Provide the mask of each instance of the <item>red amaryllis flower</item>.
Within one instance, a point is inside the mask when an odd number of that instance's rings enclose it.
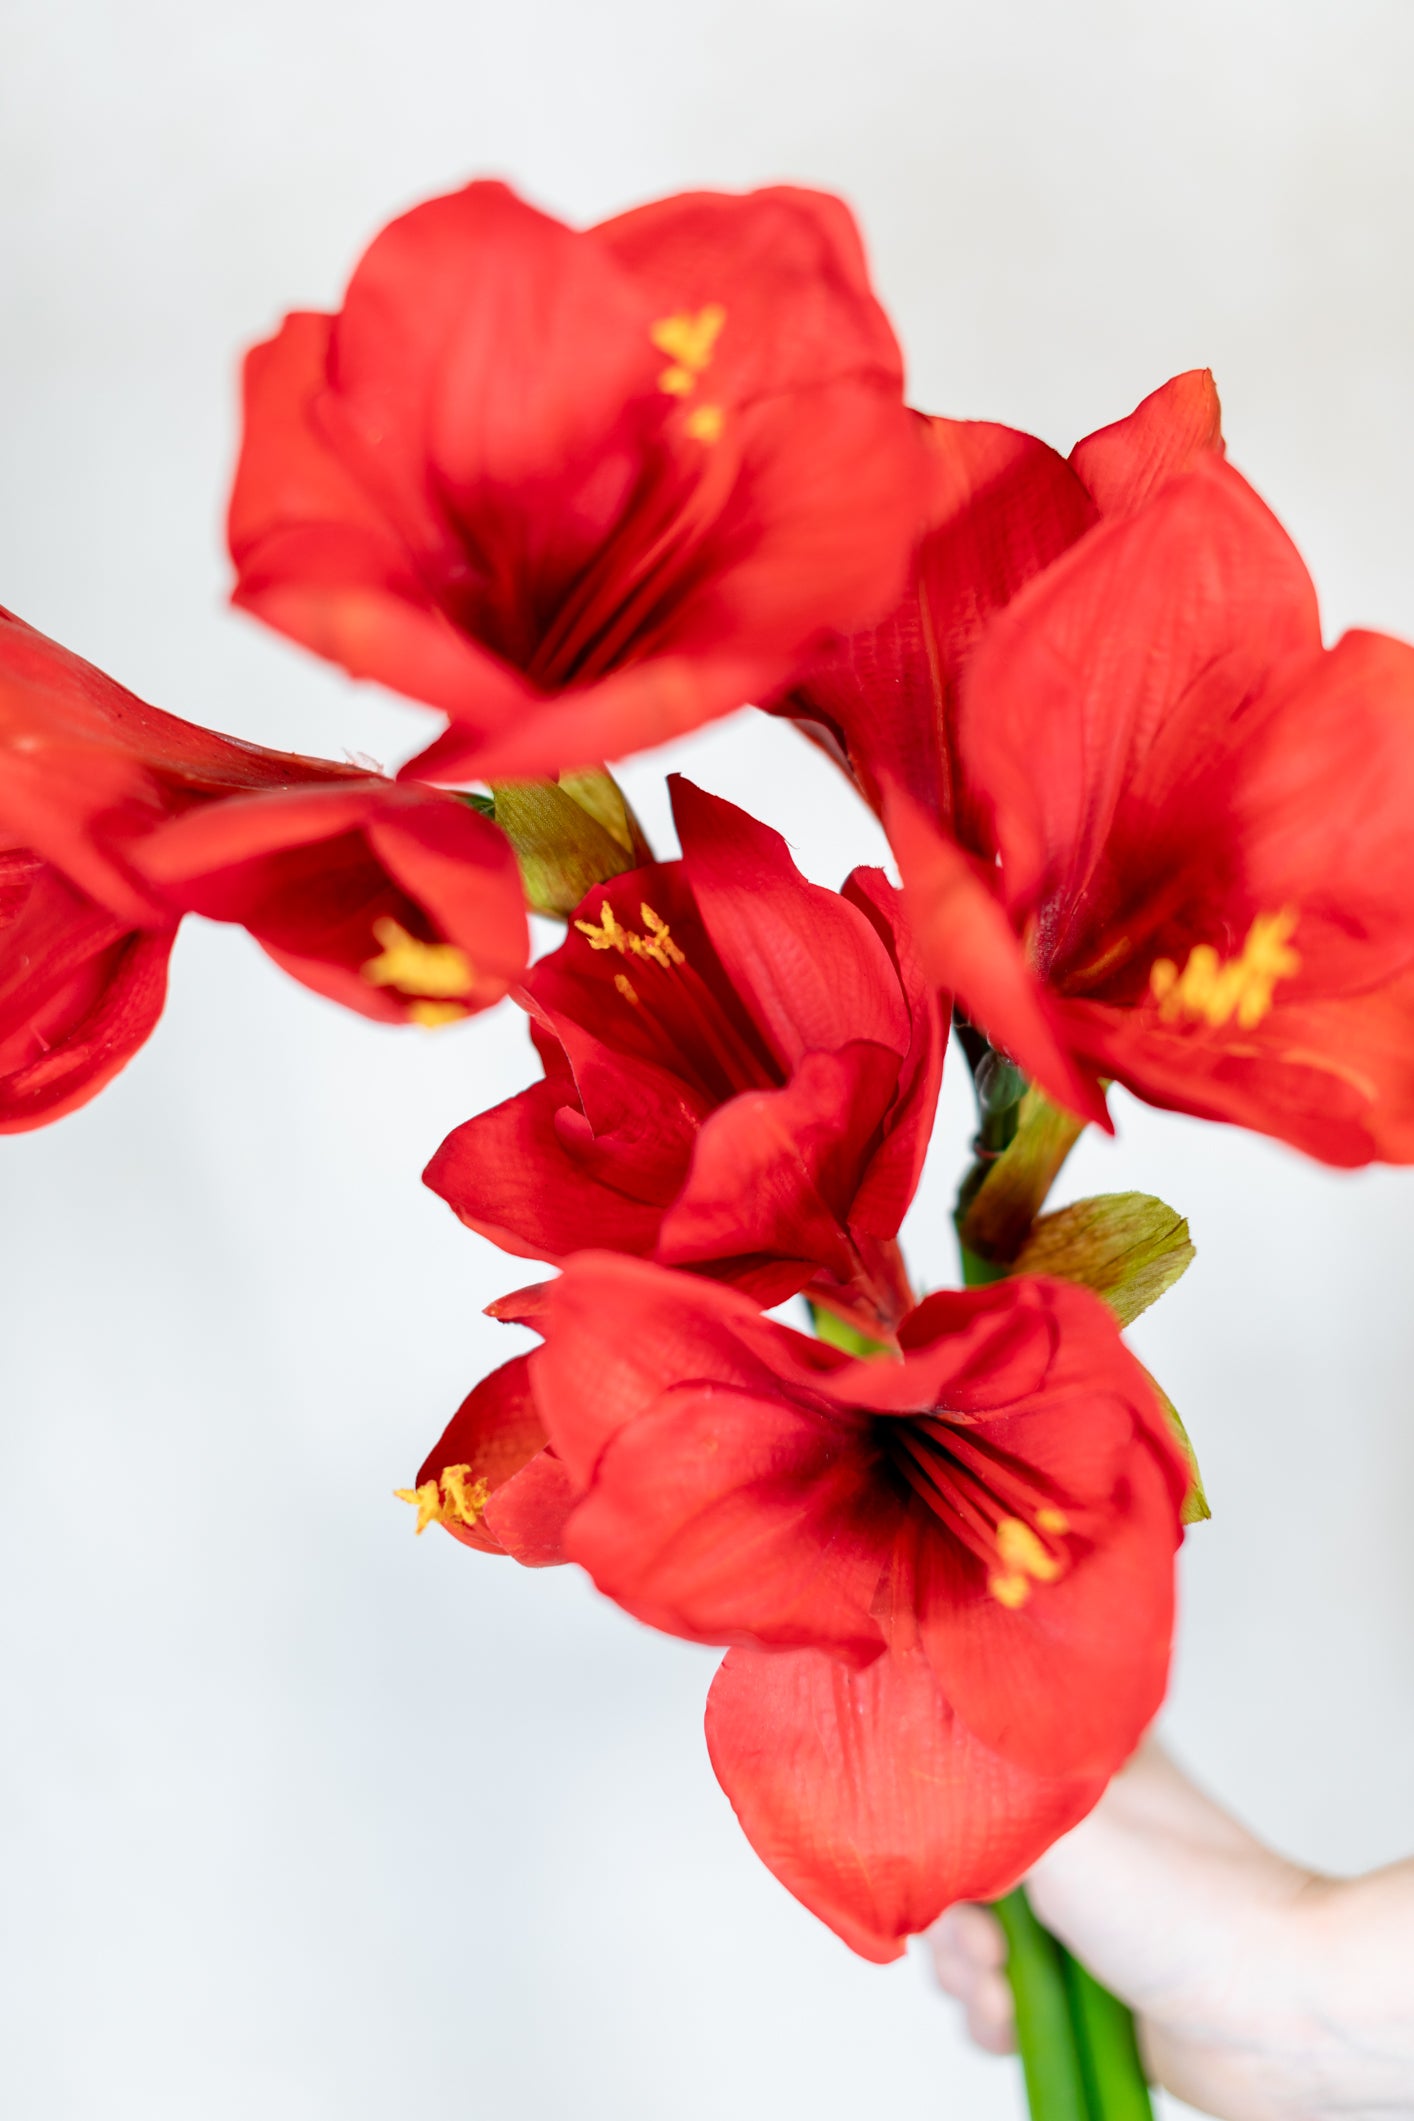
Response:
[[[888,618],[825,651],[808,677],[771,709],[799,721],[846,766],[872,808],[885,816],[890,792],[900,789],[945,829],[969,846],[978,835],[957,728],[960,677],[991,619],[1026,585],[1103,519],[1133,513],[1175,475],[1222,448],[1219,405],[1211,373],[1194,370],[1171,379],[1124,419],[1081,440],[1066,459],[1033,436],[992,423],[934,418],[927,424],[935,474],[931,524],[915,554],[905,595]]]
[[[585,1252],[534,1303],[545,1345],[529,1358],[535,1401],[573,1501],[562,1551],[640,1620],[689,1639],[733,1645],[708,1702],[708,1735],[714,1766],[755,1848],[788,1887],[865,1957],[891,1959],[955,1897],[995,1897],[1088,1808],[1157,1709],[1164,1689],[1172,1624],[1173,1564],[1187,1473],[1146,1378],[1099,1299],[1069,1284],[1028,1278],[927,1298],[899,1327],[902,1360],[859,1361],[763,1318],[743,1294],[639,1261]]]
[[[526,962],[527,932],[515,860],[502,834],[458,798],[361,771],[247,745],[161,713],[7,612],[0,617],[0,1132],[52,1120],[92,1096],[147,1038],[163,1006],[167,958],[178,921],[187,910],[244,924],[272,956],[302,982],[364,1014],[392,1021],[445,1022],[499,999]]]
[[[885,1334],[912,1303],[894,1239],[921,1172],[935,1108],[945,1034],[934,992],[916,964],[896,893],[877,870],[857,869],[838,895],[803,879],[778,833],[676,777],[672,796],[684,856],[622,875],[588,894],[561,948],[535,965],[523,989],[545,1080],[452,1133],[425,1177],[467,1224],[516,1254],[558,1262],[585,1246],[610,1247],[728,1278],[768,1305],[811,1283],[825,1300]]]
[[[1271,1133],[1335,1165],[1414,1158],[1414,650],[1365,631],[1323,650],[1312,583],[1285,533],[1237,474],[1213,461],[1174,481],[1132,519],[1098,529],[995,620],[963,677],[958,742],[983,828],[978,861],[941,839],[920,812],[900,802],[889,815],[926,959],[976,1023],[1032,1077],[1078,1110],[1103,1113],[1100,1079],[1114,1076],[1151,1102]]]
[[[440,779],[556,773],[652,744],[774,689],[829,632],[870,621],[900,592],[927,476],[920,426],[902,405],[899,349],[870,287],[855,227],[842,203],[797,189],[672,197],[579,233],[536,211],[500,184],[483,182],[422,205],[387,227],[360,262],[337,316],[298,312],[247,360],[245,437],[229,515],[237,602],[316,651],[448,713],[453,724],[409,770]]]

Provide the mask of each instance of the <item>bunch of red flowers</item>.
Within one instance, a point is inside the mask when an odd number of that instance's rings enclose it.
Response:
[[[1160,1204],[1125,1194],[1040,1213],[1067,1149],[1116,1081],[1155,1104],[1264,1131],[1332,1164],[1414,1160],[1414,650],[1366,632],[1323,647],[1311,583],[1292,544],[1224,455],[1212,378],[1184,374],[1064,456],[1012,429],[916,414],[846,208],[805,190],[676,197],[577,232],[482,182],[405,214],[372,243],[336,315],[297,313],[251,354],[230,525],[237,603],[319,653],[444,713],[445,729],[396,776],[263,750],[162,714],[5,613],[0,630],[0,1130],[38,1126],[90,1098],[153,1031],[174,929],[187,912],[244,924],[279,964],[327,998],[387,1021],[446,1026],[509,995],[527,1014],[542,1077],[450,1135],[425,1177],[469,1227],[557,1273],[494,1307],[541,1340],[474,1387],[406,1493],[425,1525],[534,1567],[569,1560],[646,1623],[727,1649],[706,1712],[712,1762],[753,1844],[781,1880],[861,1954],[886,1960],[954,1898],[996,1896],[1096,1800],[1163,1698],[1181,1526],[1205,1506],[1174,1413],[1120,1331],[1188,1262],[1186,1227]],[[604,763],[750,703],[790,719],[833,756],[886,827],[903,884],[861,867],[834,893],[804,879],[775,830],[682,779],[672,789],[680,853],[656,858]],[[958,1212],[968,1287],[919,1297],[897,1243],[925,1159],[953,1021],[982,1117]],[[566,922],[560,946],[530,965],[526,906]],[[813,1335],[767,1314],[803,1294]]]

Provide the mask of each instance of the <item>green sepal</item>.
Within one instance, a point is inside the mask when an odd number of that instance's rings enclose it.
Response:
[[[593,886],[649,862],[653,856],[631,807],[610,775],[602,768],[561,777],[560,781],[493,781],[491,813],[510,841],[519,864],[526,901],[532,911],[567,920]]]
[[[1186,1219],[1154,1197],[1135,1192],[1094,1196],[1038,1218],[1016,1257],[1014,1272],[1047,1274],[1091,1288],[1100,1295],[1122,1324],[1128,1326],[1180,1278],[1196,1255]]]
[[[807,1303],[816,1337],[822,1341],[852,1356],[863,1358],[875,1358],[897,1354],[896,1350],[886,1343],[865,1334],[823,1305],[807,1297]]]
[[[1196,1453],[1186,1428],[1173,1403],[1155,1378],[1146,1370],[1146,1375],[1159,1401],[1161,1409],[1187,1463],[1189,1471],[1189,1485],[1180,1513],[1181,1521],[1185,1526],[1212,1518],[1212,1512],[1207,1499]]]
[[[995,1279],[1014,1262],[1051,1187],[1086,1122],[1052,1103],[1034,1086],[1026,1090],[1015,1110],[1015,1129],[1002,1152],[978,1168],[977,1182],[965,1185],[956,1218],[960,1244],[977,1261],[997,1269],[986,1278]]]

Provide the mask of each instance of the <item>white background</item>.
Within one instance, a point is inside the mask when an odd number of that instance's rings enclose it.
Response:
[[[97,1103],[50,1130],[1,1142],[0,1686],[7,1726],[0,1775],[0,2109],[17,2121],[726,2121],[1019,2114],[1011,2067],[969,2055],[915,1963],[880,1971],[853,1959],[755,1864],[710,1777],[699,1729],[712,1656],[638,1629],[568,1571],[533,1574],[465,1552],[392,1501],[470,1382],[520,1342],[479,1307],[530,1274],[462,1230],[417,1175],[448,1127],[530,1079],[529,1043],[511,1011],[435,1038],[364,1025],[285,982],[241,934],[193,923],[176,950],[171,1007],[151,1046]],[[7,0],[0,77],[0,599],[168,709],[280,745],[404,757],[433,726],[227,613],[219,521],[233,448],[235,359],[288,306],[332,303],[361,246],[393,211],[477,172],[504,172],[548,208],[585,220],[669,188],[792,178],[840,188],[860,212],[923,406],[1028,426],[1064,446],[1187,365],[1217,369],[1234,456],[1291,526],[1317,574],[1329,622],[1414,631],[1414,14],[1402,0],[577,0]],[[1083,1148],[1066,1187],[1145,1186],[1190,1214],[1199,1263],[1135,1338],[1191,1423],[1217,1516],[1190,1538],[1170,1735],[1192,1767],[1281,1844],[1315,1863],[1360,1866],[1414,1847],[1414,1449],[1410,1383],[1414,1173],[1330,1176],[1278,1148],[1117,1101],[1120,1143]],[[878,851],[870,823],[792,733],[745,714],[672,752],[709,786],[764,811],[825,881]],[[951,1277],[946,1208],[967,1125],[955,1075],[933,1170],[908,1233],[924,1281]],[[659,757],[628,769],[633,797],[662,832]]]

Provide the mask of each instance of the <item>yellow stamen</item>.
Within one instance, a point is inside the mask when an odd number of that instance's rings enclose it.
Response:
[[[606,898],[601,902],[599,923],[576,920],[574,925],[587,939],[592,950],[600,952],[612,949],[622,956],[632,956],[652,961],[665,968],[686,963],[685,955],[672,938],[669,925],[646,904],[640,906],[640,916],[648,934],[642,935],[620,925],[609,902]]]
[[[441,1522],[442,1508],[440,1490],[437,1480],[431,1479],[415,1489],[400,1490],[394,1491],[395,1497],[417,1507],[418,1515],[415,1532],[419,1537],[431,1522]]]
[[[1191,949],[1181,974],[1173,959],[1155,959],[1150,972],[1150,992],[1159,1005],[1160,1018],[1168,1023],[1187,1017],[1220,1027],[1234,1018],[1242,1030],[1252,1030],[1269,1014],[1277,981],[1292,976],[1301,969],[1302,957],[1288,945],[1299,919],[1296,909],[1288,908],[1254,917],[1240,954],[1223,963],[1213,946],[1202,942]]]
[[[1053,1581],[1061,1572],[1061,1563],[1045,1547],[1035,1531],[1020,1519],[1013,1517],[1003,1517],[997,1525],[997,1550],[1006,1569],[1045,1582]]]
[[[668,357],[671,364],[659,377],[659,388],[671,395],[688,395],[711,362],[716,342],[726,319],[725,307],[712,302],[696,313],[680,312],[660,320],[651,327],[650,338],[655,348]]]
[[[680,965],[686,962],[684,953],[672,939],[669,926],[647,903],[640,903],[640,917],[648,933],[645,938],[639,939],[638,954],[648,957],[665,966],[669,964]]]
[[[462,1003],[424,1000],[414,1000],[408,1004],[407,1012],[408,1020],[424,1028],[432,1029],[465,1019],[470,1012]]]
[[[473,1526],[482,1514],[489,1499],[489,1485],[484,1475],[468,1485],[470,1467],[467,1463],[444,1467],[440,1477],[445,1500],[445,1512],[468,1526]]]
[[[706,445],[714,444],[721,437],[724,421],[724,414],[721,407],[713,404],[702,404],[689,415],[684,424],[684,430],[689,437]]]
[[[1055,1534],[1064,1534],[1070,1530],[1070,1522],[1065,1512],[1050,1505],[1041,1507],[1037,1512],[1037,1524],[1040,1529]]]
[[[1025,1604],[1031,1593],[1031,1586],[1027,1576],[1019,1573],[993,1574],[988,1577],[988,1589],[991,1595],[1006,1608],[1014,1610]]]
[[[614,976],[614,984],[616,989],[624,999],[634,1006],[639,1006],[639,998],[627,974],[619,973]]]
[[[419,1512],[414,1532],[420,1536],[430,1523],[475,1525],[484,1511],[489,1498],[489,1484],[483,1476],[469,1483],[470,1467],[467,1463],[442,1468],[440,1479],[433,1477],[415,1489],[394,1491],[396,1498],[414,1505]]]
[[[362,963],[361,975],[374,986],[390,986],[405,994],[445,998],[464,997],[472,991],[475,974],[470,960],[457,945],[427,943],[411,936],[397,921],[384,916],[373,923],[373,937],[382,946],[380,954]]]

